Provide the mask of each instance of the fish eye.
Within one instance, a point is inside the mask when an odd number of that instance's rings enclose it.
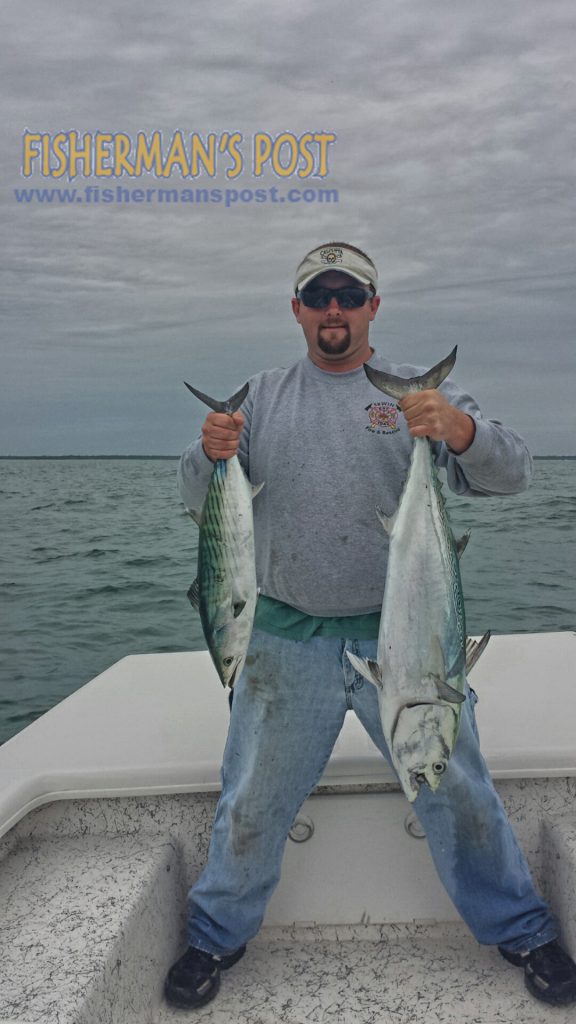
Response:
[[[234,658],[230,656],[223,659],[223,666],[228,667],[233,664]]]
[[[432,770],[435,775],[439,775],[443,774],[446,770],[447,765],[443,762],[437,762],[432,765]]]

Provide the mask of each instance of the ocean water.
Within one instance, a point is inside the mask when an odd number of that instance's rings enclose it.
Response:
[[[176,459],[0,459],[0,519],[4,539],[0,549],[0,743],[113,663],[128,654],[204,649],[199,617],[190,606],[185,594],[195,574],[197,529],[184,511],[176,490]],[[461,562],[469,633],[543,632],[576,629],[576,460],[536,460],[534,485],[526,493],[508,498],[463,499],[446,492],[455,534],[471,527],[473,535]]]

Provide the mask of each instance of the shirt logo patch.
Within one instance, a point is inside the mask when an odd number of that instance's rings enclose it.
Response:
[[[398,420],[398,406],[392,402],[376,402],[365,407],[368,414],[369,422],[366,426],[366,429],[373,433],[384,434],[391,434],[399,431]]]

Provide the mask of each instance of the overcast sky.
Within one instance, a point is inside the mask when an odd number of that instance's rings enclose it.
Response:
[[[372,328],[372,343],[393,360],[432,365],[459,344],[454,378],[476,396],[486,413],[520,430],[536,454],[576,454],[575,376],[576,277],[575,224],[576,16],[573,0],[368,0],[363,5],[305,0],[223,0],[219,3],[59,0],[4,0],[1,16],[3,141],[0,152],[2,236],[2,345],[0,454],[179,453],[194,435],[204,413],[182,385],[182,379],[224,398],[254,372],[299,359],[305,347],[289,307],[294,267],[310,247],[332,239],[349,241],[367,250],[379,266],[382,307]],[[145,204],[17,203],[14,188],[90,184],[20,177],[23,130],[38,132],[127,132],[242,133],[246,153],[255,132],[335,132],[325,179],[253,179],[249,165],[235,183],[237,189],[308,187],[337,189],[339,203]],[[224,179],[186,181],[175,172],[163,187],[231,187]],[[156,187],[159,180],[147,174],[121,185]]]

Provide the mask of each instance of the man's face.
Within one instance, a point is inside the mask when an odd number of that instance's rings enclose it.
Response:
[[[358,367],[370,358],[371,350],[368,341],[369,324],[375,317],[380,301],[379,297],[375,296],[356,309],[342,309],[334,297],[326,309],[312,309],[296,298],[292,299],[293,312],[304,333],[310,358],[321,368],[341,372]],[[358,286],[358,282],[348,275],[337,271],[331,270],[317,276],[311,283],[312,287],[340,288],[349,285]]]

